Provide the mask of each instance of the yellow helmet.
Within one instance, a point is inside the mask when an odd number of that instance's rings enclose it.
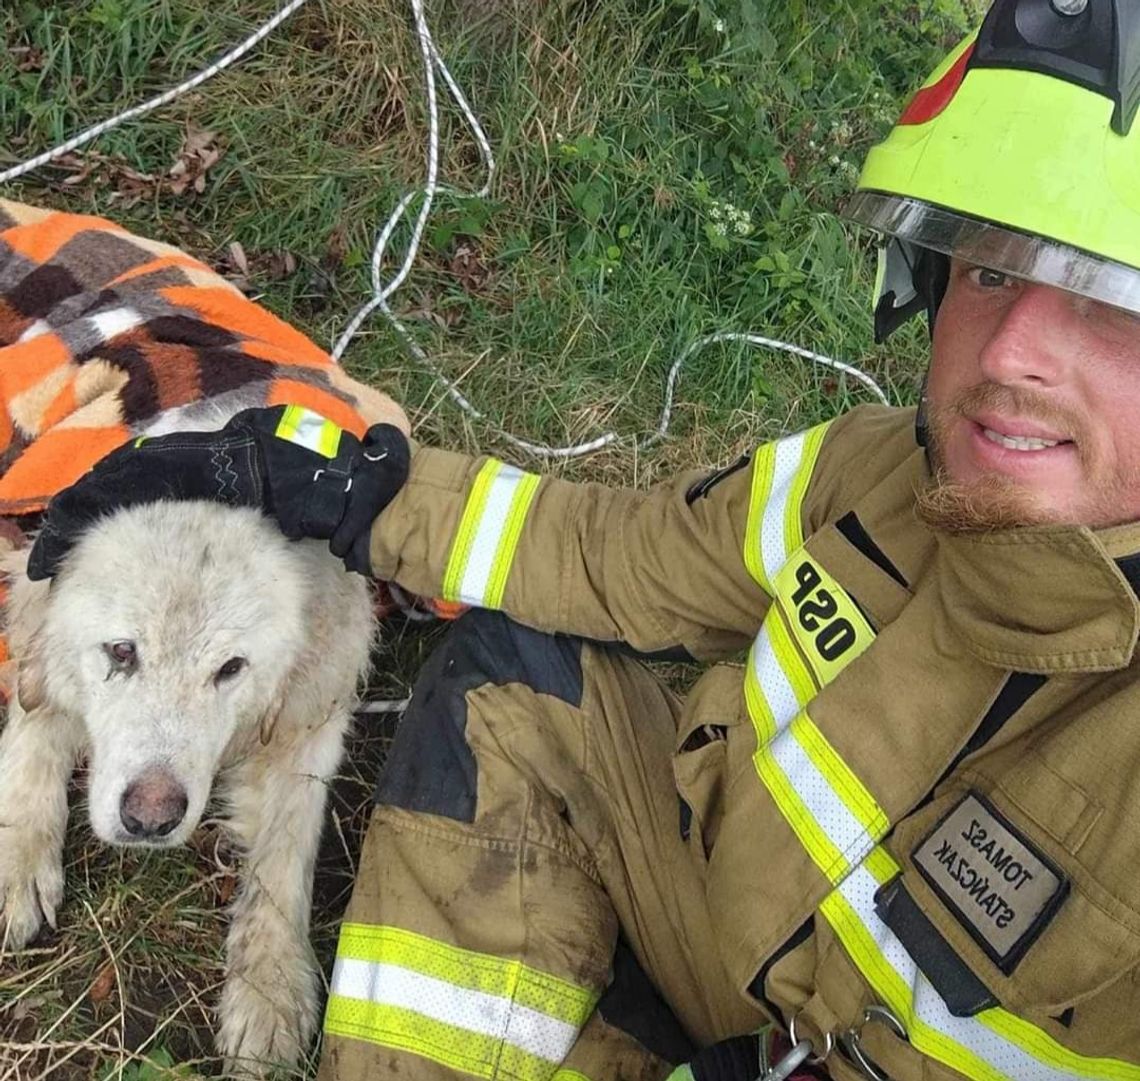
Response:
[[[888,237],[881,258],[875,310],[876,339],[880,341],[910,316],[925,309],[932,321],[945,289],[949,255],[1140,313],[1140,125],[1133,124],[1140,99],[1140,4],[1134,0],[995,0],[980,28],[954,49],[912,98],[888,137],[870,151],[846,215]]]

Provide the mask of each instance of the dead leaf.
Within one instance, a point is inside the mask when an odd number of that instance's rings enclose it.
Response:
[[[338,224],[331,232],[327,241],[326,254],[323,261],[326,267],[332,269],[340,266],[348,252],[348,245],[347,232],[344,226]]]
[[[101,1003],[109,997],[115,984],[115,972],[113,964],[109,960],[102,967],[96,975],[88,994],[89,999],[94,1003]]]
[[[448,261],[448,268],[463,289],[468,293],[474,295],[481,293],[487,285],[491,276],[490,270],[480,253],[469,243],[461,243]]]
[[[44,55],[42,50],[34,46],[14,46],[9,49],[9,53],[15,61],[17,70],[21,72],[38,72],[43,70],[44,64]]]
[[[225,874],[217,881],[216,890],[217,897],[219,905],[227,905],[232,898],[236,890],[237,884],[237,878],[233,875]]]
[[[207,185],[207,174],[221,158],[225,150],[217,143],[218,133],[213,131],[189,129],[186,133],[176,159],[167,172],[167,188],[174,196],[182,196],[190,189],[199,194],[204,193]]]
[[[275,250],[269,256],[266,268],[270,280],[280,280],[290,277],[296,272],[298,264],[295,256],[289,250]]]
[[[228,249],[228,255],[231,265],[237,270],[244,275],[248,275],[249,271],[249,265],[244,248],[240,242],[234,241],[229,244]]]

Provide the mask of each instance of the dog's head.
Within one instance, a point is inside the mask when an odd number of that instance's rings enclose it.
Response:
[[[184,841],[200,819],[220,763],[254,750],[269,733],[288,693],[296,692],[296,674],[306,650],[313,650],[314,611],[343,589],[345,575],[326,552],[316,553],[311,542],[291,544],[256,511],[196,503],[159,503],[118,512],[92,527],[74,548],[48,592],[42,617],[20,673],[19,692],[23,708],[62,708],[82,720],[89,740],[89,809],[93,829],[105,842],[170,846]]]

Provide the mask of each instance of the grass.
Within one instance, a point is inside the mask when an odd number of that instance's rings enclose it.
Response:
[[[394,302],[420,344],[488,415],[483,423],[464,417],[379,319],[368,323],[345,356],[349,369],[406,402],[423,440],[517,457],[499,439],[501,429],[548,443],[580,442],[610,428],[632,435],[655,427],[670,359],[698,336],[718,330],[757,330],[860,365],[899,402],[913,401],[925,358],[924,331],[917,324],[882,349],[870,340],[870,243],[836,217],[867,147],[887,130],[907,92],[963,32],[973,0],[723,1],[702,0],[445,0],[428,11],[440,48],[488,128],[500,167],[489,199],[441,196],[415,271]],[[3,194],[108,217],[183,247],[245,283],[252,295],[327,346],[366,296],[372,236],[402,193],[421,182],[426,125],[419,59],[406,6],[393,0],[313,0],[243,62],[164,110],[107,135],[66,168],[46,167]],[[208,826],[187,851],[143,858],[94,846],[77,809],[68,847],[69,889],[58,933],[0,966],[0,1076],[138,1080],[216,1071],[208,1035],[231,874]],[[0,166],[22,159],[194,72],[277,9],[273,0],[13,0],[0,8]],[[682,376],[669,440],[644,453],[627,442],[557,468],[567,476],[643,486],[684,466],[726,461],[764,439],[838,413],[868,396],[856,383],[783,355],[723,344],[695,355]],[[347,893],[374,772],[392,729],[373,720],[364,726],[335,794],[317,892],[314,942],[327,965]],[[384,695],[401,696],[436,632],[392,628],[381,665]],[[205,174],[204,191],[176,191],[163,179],[193,132],[212,132],[221,157]],[[448,181],[473,190],[482,182],[476,146],[453,114],[445,112],[443,170]]]

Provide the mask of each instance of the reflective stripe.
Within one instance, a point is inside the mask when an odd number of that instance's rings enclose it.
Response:
[[[784,729],[816,693],[816,688],[801,657],[794,646],[779,604],[773,604],[751,649],[745,679],[745,694],[748,711],[757,734],[758,746],[763,746]]]
[[[345,923],[342,928],[325,1022],[327,1031],[415,1053],[429,1060],[483,1077],[509,1076],[528,1081],[548,1081],[572,1046],[596,1001],[596,993],[520,963],[465,950],[398,928]]]
[[[490,458],[480,470],[473,484],[452,545],[442,584],[443,599],[488,608],[500,607],[524,522],[540,480],[538,475],[525,472]]]
[[[299,406],[291,405],[286,408],[275,431],[277,437],[289,442],[305,447],[331,460],[337,454],[342,429],[330,420],[313,411]]]
[[[1118,1060],[1082,1056],[1062,1046],[1044,1031],[1001,1008],[985,1010],[972,1017],[952,1017],[942,999],[889,928],[878,917],[874,904],[875,891],[900,872],[896,862],[882,849],[876,848],[861,867],[856,868],[819,908],[862,973],[882,1000],[905,1024],[911,1044],[923,1054],[937,1060],[974,1081],[1072,1081],[1073,1077],[1104,1081],[1140,1081],[1140,1066]]]
[[[590,1081],[590,1079],[579,1071],[567,1068],[560,1068],[553,1076],[552,1081]]]
[[[748,519],[745,532],[744,559],[749,572],[767,593],[773,594],[772,580],[791,554],[803,545],[802,504],[827,429],[831,421],[809,430],[758,448],[755,456]]]
[[[875,800],[831,746],[805,711],[794,719],[786,730],[755,753],[754,761],[758,774],[777,806],[817,866],[833,884],[840,883],[886,833],[890,822]]]
[[[745,701],[758,739],[754,760],[756,772],[805,849],[831,883],[838,884],[886,832],[890,823],[880,807],[804,710],[819,688],[832,680],[873,642],[875,633],[838,582],[801,548],[773,577],[774,602],[753,645],[745,678]]]

